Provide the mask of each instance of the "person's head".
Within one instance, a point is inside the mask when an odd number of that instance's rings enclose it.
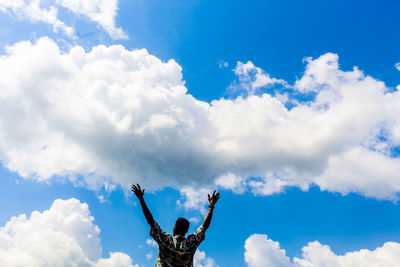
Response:
[[[189,228],[189,224],[190,224],[188,220],[180,217],[181,218],[178,218],[174,226],[173,231],[174,236],[177,235],[185,235],[187,232]]]

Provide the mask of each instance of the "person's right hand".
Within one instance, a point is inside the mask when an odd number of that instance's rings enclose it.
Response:
[[[134,192],[138,199],[143,199],[143,197],[145,189],[141,190],[143,189],[141,189],[139,184],[135,185],[133,185],[131,186],[131,190]]]
[[[213,193],[211,197],[208,193],[208,199],[210,206],[214,207],[214,206],[219,199],[220,197],[220,193],[216,192],[216,191],[215,189]]]

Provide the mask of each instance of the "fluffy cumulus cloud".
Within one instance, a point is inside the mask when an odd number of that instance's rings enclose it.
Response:
[[[194,267],[219,267],[219,265],[217,265],[214,259],[206,256],[206,253],[203,251],[197,250],[194,256],[194,260],[193,263]]]
[[[263,266],[280,267],[348,267],[397,266],[400,261],[400,244],[395,242],[388,242],[372,251],[363,248],[359,251],[349,252],[343,255],[337,255],[331,251],[330,247],[326,245],[321,245],[318,241],[311,242],[302,249],[303,253],[302,258],[295,257],[292,261],[286,255],[285,250],[281,249],[279,243],[269,239],[266,235],[254,234],[247,239],[245,245],[245,260],[249,267],[259,267]]]
[[[105,267],[117,266],[138,267],[138,265],[133,265],[130,257],[124,253],[118,252],[111,252],[109,258],[101,258],[101,248],[99,235],[100,229],[92,223],[94,219],[91,215],[87,204],[82,204],[77,199],[61,200],[59,199],[54,201],[53,205],[47,210],[43,212],[34,211],[29,218],[24,214],[12,218],[7,222],[5,226],[0,228],[0,266],[56,266],[82,266]]]
[[[239,177],[231,173],[227,173],[226,175],[223,175],[219,177],[215,180],[215,184],[219,187],[231,190],[235,193],[240,194],[245,192],[246,188],[246,183],[245,178],[241,177]]]
[[[128,37],[121,28],[116,27],[115,22],[115,18],[117,14],[118,4],[118,0],[58,0],[51,5],[46,5],[46,1],[38,0],[0,0],[0,10],[11,14],[22,20],[28,20],[32,22],[42,22],[52,25],[54,32],[61,30],[68,36],[72,38],[76,38],[74,29],[71,27],[66,25],[63,21],[59,20],[57,15],[60,7],[65,8],[77,15],[81,16],[99,24],[113,39],[127,39]]]
[[[395,242],[388,242],[372,251],[371,250],[363,249],[359,251],[349,252],[341,256],[334,254],[331,250],[329,246],[323,245],[316,241],[310,243],[302,249],[303,251],[303,259],[294,258],[294,261],[297,265],[306,267],[323,266],[332,267],[336,266],[341,267],[374,267],[395,266],[399,264],[400,260],[400,244]]]
[[[61,52],[56,43],[46,37],[34,43],[21,42],[7,48],[0,60],[0,135],[0,158],[3,164],[23,177],[44,180],[56,176],[68,177],[77,183],[82,182],[94,188],[101,186],[107,181],[127,187],[131,182],[140,182],[153,188],[168,186],[184,189],[182,195],[192,195],[193,207],[199,202],[194,192],[201,193],[203,188],[213,183],[240,192],[251,189],[255,194],[266,195],[282,191],[288,186],[299,186],[305,190],[312,182],[324,189],[344,193],[354,192],[382,199],[395,199],[400,189],[400,160],[395,153],[400,141],[400,96],[398,91],[389,90],[384,83],[366,75],[357,68],[347,71],[340,70],[337,55],[328,53],[316,59],[307,59],[304,75],[289,87],[293,94],[288,95],[293,106],[287,107],[279,97],[265,93],[251,94],[230,99],[219,99],[208,103],[197,100],[188,92],[182,77],[181,68],[174,60],[164,62],[142,50],[127,51],[123,46],[98,46],[87,52],[82,47],[75,47],[67,52]]]
[[[83,174],[87,182],[95,186],[101,177],[112,177],[117,183],[126,184],[137,181],[153,185],[179,184],[202,179],[211,179],[218,166],[217,162],[209,158],[211,146],[202,130],[212,127],[206,116],[210,106],[186,94],[180,66],[172,60],[165,63],[143,50],[127,51],[121,46],[104,47],[100,45],[87,54],[81,47],[75,47],[66,54],[60,53],[57,45],[51,40],[44,38],[34,45],[28,42],[23,42],[7,48],[8,54],[0,59],[1,68],[10,68],[8,73],[2,72],[0,80],[1,86],[0,99],[2,112],[0,120],[1,149],[0,156],[6,166],[23,176],[44,179],[57,175],[73,177],[77,174]]]
[[[265,235],[258,234],[254,234],[247,239],[245,243],[245,260],[249,267],[265,267],[263,266],[280,267],[291,266],[291,261],[286,255],[285,250],[281,249],[279,243],[274,241],[270,239]]]

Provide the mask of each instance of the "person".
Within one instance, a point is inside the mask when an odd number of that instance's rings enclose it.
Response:
[[[196,249],[205,238],[205,231],[209,228],[213,213],[214,207],[221,196],[218,192],[214,191],[212,195],[208,195],[209,207],[208,211],[201,226],[192,234],[185,238],[185,234],[187,233],[189,226],[189,221],[184,218],[178,218],[173,228],[173,236],[163,231],[153,217],[147,206],[143,196],[145,189],[141,189],[140,184],[132,185],[131,189],[134,192],[138,199],[147,222],[151,226],[150,234],[159,246],[159,251],[156,262],[155,267],[176,267],[180,266],[185,267],[193,267],[193,260]]]

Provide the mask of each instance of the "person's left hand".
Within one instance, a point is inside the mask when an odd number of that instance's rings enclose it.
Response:
[[[143,197],[145,189],[141,190],[143,189],[141,189],[139,184],[135,185],[133,185],[131,186],[131,190],[134,192],[138,199],[143,199]]]

